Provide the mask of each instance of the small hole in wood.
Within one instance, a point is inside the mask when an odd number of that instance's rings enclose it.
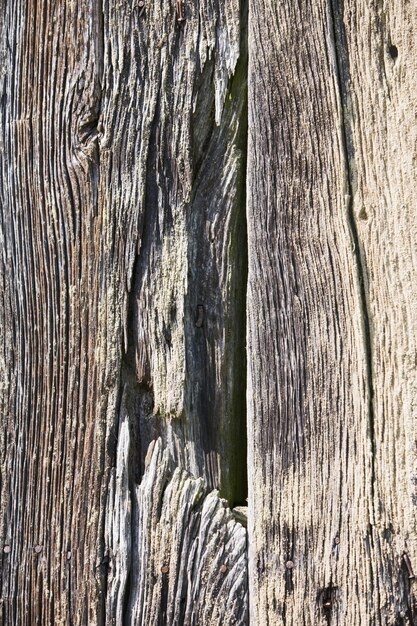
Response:
[[[392,44],[390,44],[388,48],[388,51],[390,55],[393,60],[396,60],[398,56],[398,50],[396,46]]]
[[[164,574],[168,574],[169,570],[169,569],[168,565],[164,564],[161,568],[161,573]]]

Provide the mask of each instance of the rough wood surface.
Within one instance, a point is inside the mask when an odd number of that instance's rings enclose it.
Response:
[[[161,617],[159,582],[149,578],[140,603],[132,604],[136,588],[129,568],[139,562],[129,551],[139,523],[136,500],[148,444],[160,436],[177,465],[216,488],[233,503],[243,504],[245,493],[245,404],[244,305],[246,272],[244,187],[246,114],[245,42],[238,0],[193,3],[92,0],[41,2],[19,0],[0,4],[1,133],[0,137],[1,373],[1,503],[0,526],[1,566],[1,619],[7,626],[121,623],[131,605],[136,612],[149,605],[155,625]],[[244,604],[235,603],[247,582],[240,569],[231,567],[219,592],[225,607],[215,607],[212,588],[221,577],[207,578],[206,605],[192,608],[209,623],[218,624],[221,611],[237,623],[244,618]],[[200,517],[215,526],[219,543],[233,535],[233,522],[214,496],[206,496],[214,508]],[[197,568],[216,567],[215,547],[202,556],[180,555]],[[179,611],[180,596],[170,590],[166,611]],[[171,519],[173,537],[189,519],[179,517]],[[125,445],[126,428],[118,428],[123,415],[129,420],[129,454]],[[154,487],[147,478],[140,494],[145,503]],[[203,307],[203,320],[198,323],[199,305]]]
[[[207,492],[202,479],[195,479],[174,465],[169,450],[163,448],[161,440],[151,445],[145,473],[141,483],[137,488],[132,502],[128,489],[128,475],[123,472],[129,444],[128,423],[126,419],[121,422],[117,466],[112,477],[108,504],[109,516],[106,531],[108,536],[110,573],[108,579],[107,610],[107,624],[170,624],[199,625],[248,624],[246,549],[246,532],[215,491]],[[124,553],[124,565],[119,571],[112,566],[113,554]],[[128,583],[131,589],[126,601],[126,580],[121,573],[131,570]],[[125,525],[132,525],[131,544],[123,541],[131,535],[125,531]],[[126,605],[124,622],[122,621],[124,601]]]
[[[361,624],[383,625],[416,624],[417,614],[406,558],[416,568],[416,383],[416,210],[414,194],[416,183],[416,5],[408,2],[276,2],[252,1],[249,8],[248,317],[249,564],[252,624]]]
[[[0,621],[3,626],[195,625],[312,626],[415,626],[417,615],[412,569],[417,570],[416,497],[417,473],[416,369],[417,215],[414,193],[417,181],[416,2],[403,0],[312,0],[308,2],[250,0],[248,16],[245,0],[9,0],[0,4]],[[248,408],[249,558],[246,554],[246,403]]]

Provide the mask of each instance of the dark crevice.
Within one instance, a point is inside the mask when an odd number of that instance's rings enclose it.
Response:
[[[398,55],[398,50],[396,46],[392,44],[388,46],[388,51],[391,57],[394,61],[397,59]]]
[[[97,7],[97,60],[99,76],[100,84],[100,88],[103,88],[104,70],[105,44],[105,34],[104,30],[105,18],[103,3],[103,0],[98,0]]]
[[[121,621],[123,626],[130,626],[131,622],[129,614],[130,601],[132,589],[131,590],[132,584],[132,569],[130,566],[129,568],[125,585],[123,600],[122,616]]]
[[[415,582],[415,578],[410,559],[407,553],[403,553],[401,561],[399,586],[402,591],[402,599],[401,614],[397,620],[397,624],[402,624],[405,626],[417,626],[417,604],[413,589]]]
[[[234,79],[240,85],[245,82],[244,98],[241,123],[240,136],[237,146],[242,155],[240,178],[238,182],[240,191],[239,205],[241,209],[237,217],[241,232],[237,234],[236,239],[242,242],[240,253],[241,257],[241,271],[238,288],[240,292],[236,297],[237,310],[236,323],[240,331],[235,357],[236,361],[235,365],[237,372],[240,364],[240,379],[237,375],[234,389],[233,404],[235,408],[236,424],[236,432],[232,433],[235,443],[234,452],[235,456],[236,478],[233,488],[233,500],[229,503],[233,506],[247,506],[248,490],[247,439],[247,414],[246,397],[247,375],[246,332],[247,293],[248,273],[248,241],[246,207],[247,199],[246,189],[247,173],[248,119],[248,88],[247,84],[248,70],[248,0],[244,0],[241,4],[241,38],[240,43],[241,55],[236,67],[235,74],[231,81],[230,88],[230,94],[234,92]]]
[[[332,614],[334,613],[336,600],[337,598],[338,587],[332,584],[332,581],[330,581],[329,585],[320,590],[319,590],[317,598],[320,610],[325,620],[327,625],[330,626],[332,622]]]
[[[199,79],[195,87],[196,95],[196,106],[195,113],[193,117],[193,125],[198,125],[204,132],[197,135],[193,134],[193,145],[192,149],[193,159],[193,189],[198,179],[214,134],[216,130],[215,117],[214,69],[214,59],[208,59],[201,71]],[[199,120],[199,116],[204,115],[204,125]]]
[[[98,133],[99,111],[95,111],[80,125],[79,130],[80,139],[81,143],[86,144],[97,137]]]
[[[375,483],[376,479],[375,466],[376,443],[375,438],[375,422],[374,399],[372,341],[370,317],[367,300],[366,283],[367,278],[365,257],[362,250],[353,208],[353,175],[351,163],[354,157],[350,123],[346,113],[347,105],[347,86],[349,82],[349,69],[347,57],[347,45],[345,29],[340,11],[340,6],[338,0],[331,0],[329,5],[332,21],[336,69],[341,105],[341,116],[342,138],[345,166],[348,201],[347,211],[353,246],[353,252],[357,266],[363,327],[366,360],[369,401],[368,409],[369,413],[369,434],[372,455],[371,464],[371,484],[372,506],[376,507],[375,496]]]

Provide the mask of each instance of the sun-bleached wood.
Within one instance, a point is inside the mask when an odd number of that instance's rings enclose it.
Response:
[[[220,500],[216,491],[208,492],[202,479],[194,479],[186,472],[174,466],[169,452],[159,439],[149,450],[146,470],[142,482],[136,489],[130,513],[130,500],[126,490],[118,489],[117,482],[127,482],[127,477],[115,476],[115,499],[109,501],[109,512],[112,517],[115,511],[125,512],[125,523],[131,523],[133,530],[131,543],[125,551],[119,541],[119,536],[126,536],[119,519],[108,519],[109,544],[124,551],[126,561],[132,559],[129,585],[133,586],[125,612],[127,624],[202,624],[248,624],[248,614],[246,554],[246,531],[236,520],[224,501]],[[118,571],[109,575],[109,590],[107,602],[114,620],[108,619],[107,623],[122,624],[123,583]],[[127,419],[120,424],[124,435],[120,440],[120,460],[125,456],[129,440]],[[113,606],[120,606],[120,611],[114,611]],[[126,467],[122,460],[119,467]]]
[[[210,625],[293,626],[414,626],[417,609],[412,569],[417,570],[416,499],[417,214],[414,190],[417,182],[416,3],[411,1],[315,0],[308,2],[250,0],[248,16],[244,0],[177,0],[11,0],[0,5],[0,622],[6,626]],[[249,502],[246,508],[245,389],[247,398]]]
[[[248,390],[249,552],[251,624],[273,625],[362,624],[382,625],[415,624],[417,613],[408,564],[416,568],[416,406],[414,401],[416,381],[416,201],[416,65],[415,2],[326,2],[300,3],[263,0],[249,3],[248,284]]]

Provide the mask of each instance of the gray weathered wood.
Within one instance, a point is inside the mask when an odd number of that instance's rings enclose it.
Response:
[[[412,399],[416,384],[416,210],[414,192],[416,185],[416,104],[414,83],[416,72],[415,3],[324,2],[301,3],[260,1],[250,3],[249,18],[248,306],[249,550],[251,624],[415,624],[415,602],[403,556],[405,552],[417,567],[415,485],[416,406]]]
[[[407,626],[417,624],[417,604],[410,567],[417,570],[416,497],[417,214],[414,196],[417,179],[416,69],[415,1],[313,0],[306,2],[250,0],[248,14],[245,0],[44,0],[8,0],[0,8],[0,622],[6,626],[211,625],[296,626],[338,625]]]

